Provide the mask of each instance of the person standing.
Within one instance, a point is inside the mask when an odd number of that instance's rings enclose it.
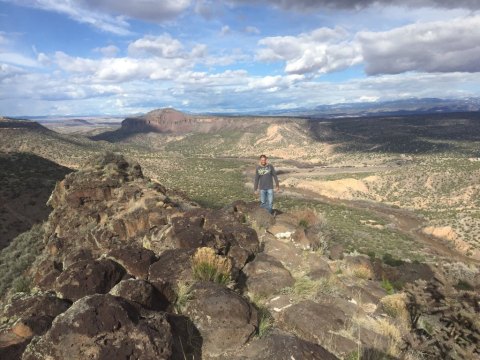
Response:
[[[271,164],[268,164],[267,156],[262,154],[260,157],[260,164],[256,168],[254,186],[254,191],[256,195],[260,194],[260,206],[264,208],[271,213],[273,212],[273,204],[274,196],[273,181],[275,181],[276,189],[278,192],[279,188],[279,183],[276,172],[274,168]]]

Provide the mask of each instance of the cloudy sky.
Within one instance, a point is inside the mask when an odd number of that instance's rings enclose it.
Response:
[[[274,110],[350,102],[378,101],[417,97],[463,98],[480,96],[480,1],[476,0],[281,0],[135,0],[0,0],[0,115],[125,115],[170,106],[189,112],[220,112]]]

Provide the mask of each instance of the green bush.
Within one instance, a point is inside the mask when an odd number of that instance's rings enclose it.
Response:
[[[387,279],[385,278],[382,279],[381,287],[390,295],[394,293],[395,291],[393,284]]]
[[[23,292],[24,293],[30,293],[31,284],[31,280],[25,276],[21,276],[17,278],[12,282],[12,288],[15,293]]]
[[[13,287],[16,292],[25,290],[30,288],[30,281],[24,277],[24,273],[33,262],[43,248],[43,242],[44,230],[42,224],[35,224],[30,230],[19,235],[5,248],[0,251],[0,297],[3,297],[8,290]]]
[[[258,307],[258,317],[259,321],[258,330],[258,337],[262,338],[263,337],[267,335],[273,327],[274,321],[273,317],[272,316],[266,307],[262,306]]]

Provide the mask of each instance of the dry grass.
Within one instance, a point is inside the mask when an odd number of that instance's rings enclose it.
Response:
[[[384,297],[380,301],[384,310],[388,315],[397,320],[401,326],[405,329],[409,329],[409,322],[410,317],[406,305],[407,298],[405,293],[398,293],[396,294],[388,295]]]
[[[369,265],[365,264],[354,264],[356,265],[352,265],[347,268],[347,274],[351,275],[358,278],[366,280],[373,279],[374,275],[374,273],[372,269]]]
[[[181,314],[183,311],[188,301],[191,300],[192,296],[191,289],[191,284],[190,284],[186,282],[180,282],[177,286],[177,292],[176,294],[177,298],[174,305],[175,310],[177,314]]]
[[[232,264],[230,259],[216,254],[214,249],[207,247],[203,247],[198,249],[192,258],[192,268],[194,277],[198,280],[211,281],[221,284],[228,285],[231,281]]]
[[[294,302],[298,302],[304,300],[314,300],[323,295],[335,295],[341,292],[341,284],[339,280],[335,275],[331,275],[331,276],[319,279],[320,280],[313,280],[306,276],[299,277],[293,286],[283,289],[281,293],[287,294],[291,296]]]

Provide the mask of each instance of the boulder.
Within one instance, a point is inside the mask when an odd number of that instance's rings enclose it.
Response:
[[[54,287],[59,297],[75,301],[87,295],[98,294],[105,294],[122,279],[125,274],[125,270],[117,263],[108,259],[100,260],[85,260],[75,263],[63,272],[55,281]]]
[[[210,282],[201,282],[194,284],[191,290],[192,299],[188,301],[185,307],[184,314],[189,317],[198,329],[203,340],[202,353],[205,358],[217,356],[228,351],[234,350],[243,345],[256,333],[258,322],[256,309],[237,293],[232,290],[217,284]]]
[[[319,345],[309,342],[287,333],[278,330],[274,330],[265,337],[255,339],[249,343],[242,349],[234,354],[218,358],[224,360],[245,360],[249,359],[264,360],[290,360],[294,359],[303,360],[335,360],[338,358]]]
[[[181,283],[190,283],[194,281],[191,261],[192,257],[195,252],[195,249],[176,249],[172,250],[166,250],[160,255],[157,261],[150,266],[148,280],[173,303],[175,300],[175,290],[179,285]]]
[[[151,264],[155,262],[156,258],[154,252],[150,250],[137,246],[133,246],[131,245],[110,251],[106,257],[120,264],[127,272],[129,274],[139,279],[147,279],[149,270]]]
[[[44,335],[40,337],[35,337],[27,347],[23,355],[23,360],[49,359],[54,360],[82,360],[88,358],[101,360],[154,359],[169,359],[171,355],[172,337],[170,326],[165,313],[141,311],[131,303],[121,298],[110,295],[96,294],[82,298],[76,302],[65,312],[57,317],[53,323],[51,329]]]
[[[284,242],[276,238],[271,234],[266,234],[264,238],[264,247],[263,252],[273,257],[278,260],[284,265],[291,270],[303,267],[304,265],[303,263],[302,250],[296,247],[290,242]]]
[[[158,291],[153,285],[146,281],[137,279],[126,279],[128,280],[123,280],[112,288],[109,293],[112,295],[121,297],[130,301],[138,304],[147,309],[156,310],[161,310],[165,311],[168,307],[169,303],[165,296]]]
[[[334,244],[330,246],[329,251],[329,258],[332,260],[342,260],[344,257],[344,252],[345,250],[343,245],[339,244]]]
[[[282,263],[267,254],[262,253],[257,255],[253,261],[247,264],[243,270],[243,272],[246,276],[246,286],[248,293],[256,296],[267,297],[278,292],[283,288],[292,286],[295,282],[289,271],[282,265]]]
[[[12,297],[8,305],[4,308],[3,316],[8,318],[12,321],[16,321],[18,319],[23,319],[43,317],[47,317],[52,320],[57,316],[65,311],[70,307],[71,303],[68,301],[58,298],[53,293],[40,293],[31,295],[23,293],[18,293]]]
[[[346,314],[334,305],[322,304],[316,303],[307,299],[284,310],[281,314],[278,322],[280,327],[287,331],[294,331],[295,334],[305,340],[319,344],[327,344],[332,338],[332,332],[336,332],[344,328],[347,320]],[[355,349],[353,341],[350,349]]]

